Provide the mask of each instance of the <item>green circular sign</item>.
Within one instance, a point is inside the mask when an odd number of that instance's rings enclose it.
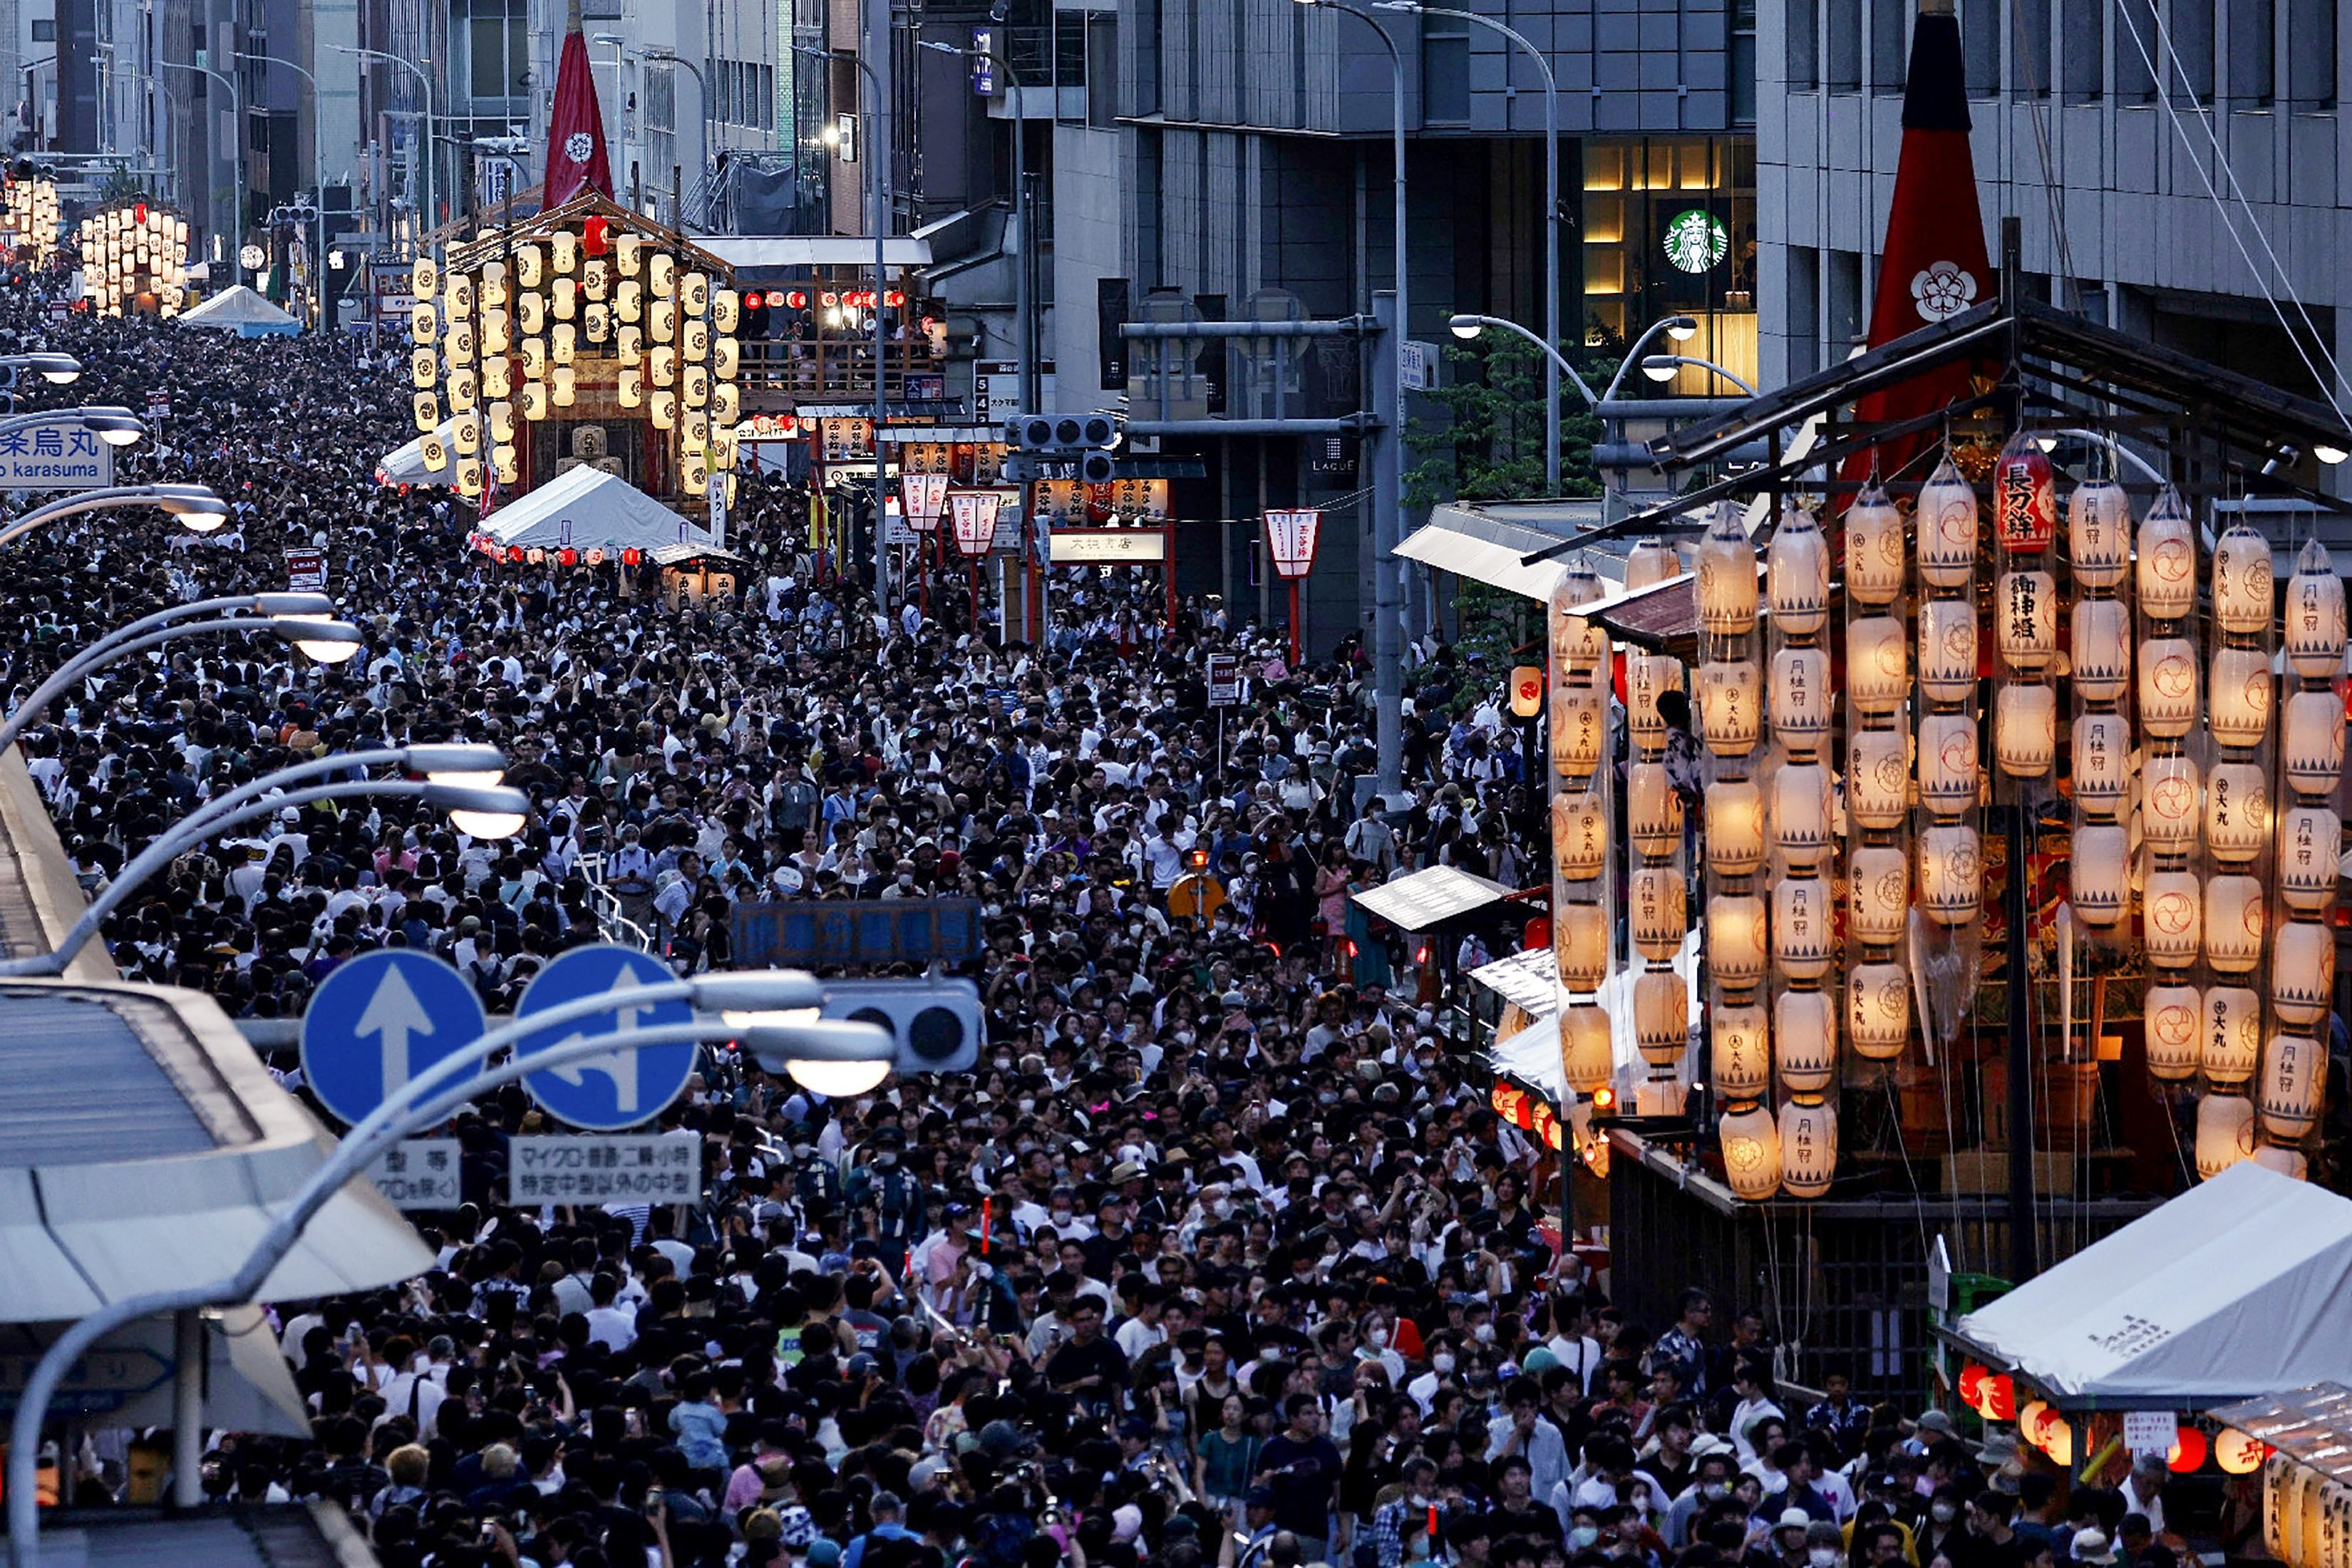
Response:
[[[1669,262],[1679,269],[1691,274],[1704,273],[1723,260],[1728,250],[1728,234],[1724,221],[1704,209],[1687,209],[1675,216],[1665,226],[1664,250]]]

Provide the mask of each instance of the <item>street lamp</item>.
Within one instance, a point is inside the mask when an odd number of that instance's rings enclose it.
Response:
[[[425,238],[438,226],[435,166],[436,159],[433,88],[431,79],[423,67],[433,63],[430,59],[413,60],[378,49],[338,45],[326,46],[336,52],[368,58],[385,60],[401,66],[415,74],[423,85],[424,118],[422,137],[424,214],[423,223],[415,237],[418,249],[423,250]]]
[[[1696,334],[1697,324],[1695,319],[1686,315],[1673,315],[1653,321],[1636,340],[1621,361],[1618,369],[1602,395],[1603,403],[1612,399],[1627,375],[1642,358],[1643,349],[1662,332],[1676,343],[1686,342]]]
[[[1560,133],[1557,81],[1548,58],[1526,37],[1504,23],[1471,10],[1423,5],[1419,0],[1372,0],[1372,9],[1419,15],[1435,15],[1460,18],[1495,31],[1526,52],[1538,68],[1545,89],[1545,342],[1556,345],[1560,342],[1560,302],[1559,154]],[[1549,495],[1559,495],[1561,478],[1559,388],[1558,364],[1547,363],[1545,474]]]
[[[1642,359],[1642,369],[1652,380],[1663,384],[1672,381],[1679,368],[1686,366],[1706,370],[1737,385],[1750,398],[1758,395],[1755,387],[1735,373],[1714,362],[1699,357],[1676,354],[1654,354]]]
[[[82,366],[74,357],[61,353],[42,351],[19,354],[0,355],[0,368],[33,371],[54,384],[66,384],[77,381],[82,373]]]
[[[159,61],[162,65],[199,72],[223,86],[230,95],[234,134],[231,146],[233,216],[227,243],[233,249],[241,242],[247,222],[245,183],[245,142],[248,134],[241,90],[232,73],[225,73],[200,64],[166,59]],[[206,185],[210,188],[212,162],[206,161]]]
[[[1023,413],[1040,414],[1047,412],[1036,405],[1043,400],[1037,384],[1032,328],[1031,268],[1034,259],[1028,248],[1028,201],[1025,168],[1025,129],[1020,83],[1008,60],[991,48],[960,47],[935,40],[920,40],[920,48],[954,57],[986,58],[1003,72],[1012,93],[1012,154],[1013,231],[1005,247],[1014,260],[1017,354],[1020,365]]]
[[[325,205],[325,158],[323,136],[323,103],[315,74],[298,64],[281,57],[235,50],[236,58],[283,66],[304,78],[310,84],[313,100],[314,168],[318,195],[317,207],[318,247],[312,259],[313,303],[319,310],[319,328],[331,331],[334,323],[327,320],[324,289],[327,242]]]
[[[1396,321],[1395,341],[1384,347],[1391,361],[1388,377],[1379,384],[1394,386],[1390,406],[1379,411],[1388,425],[1374,500],[1374,669],[1377,790],[1385,797],[1397,794],[1402,786],[1402,692],[1405,561],[1396,553],[1401,542],[1403,484],[1404,398],[1401,374],[1403,345],[1410,338],[1406,143],[1406,72],[1400,48],[1376,16],[1341,0],[1297,0],[1297,4],[1345,12],[1370,26],[1390,57],[1392,82],[1392,242]]]
[[[706,177],[711,165],[710,141],[710,100],[707,80],[698,66],[678,55],[673,47],[664,46],[633,51],[641,61],[683,68],[697,80],[699,110],[698,151],[699,154],[698,167]],[[673,215],[681,229],[685,226],[683,212]],[[599,35],[600,40],[610,35]]]
[[[176,516],[194,531],[203,533],[219,526],[226,515],[226,506],[205,486],[168,484],[109,488],[73,494],[34,510],[0,527],[0,545],[5,545],[60,519],[88,511],[154,505]]]
[[[1457,313],[1449,319],[1449,329],[1458,338],[1467,341],[1476,339],[1486,328],[1493,327],[1513,334],[1534,345],[1546,354],[1554,369],[1568,378],[1589,405],[1597,406],[1600,399],[1557,347],[1546,342],[1532,331],[1507,319],[1471,313]]]

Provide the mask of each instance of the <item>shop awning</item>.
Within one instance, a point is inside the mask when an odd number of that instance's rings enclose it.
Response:
[[[1433,512],[1433,520],[1406,537],[1397,547],[1398,555],[1546,604],[1569,566],[1558,558],[1523,566],[1521,558],[1559,542],[1560,535],[1490,518],[1465,508],[1442,505]]]
[[[2210,1413],[2221,1424],[2255,1437],[2341,1482],[2352,1484],[2352,1447],[2347,1447],[2346,1435],[2352,1432],[2352,1389],[2338,1382],[2327,1382],[2219,1408]]]
[[[2011,1371],[2066,1408],[2202,1409],[2347,1376],[2352,1369],[2352,1201],[2248,1162],[2231,1166],[1956,1323],[1946,1332],[1959,1347],[2000,1369]]]
[[[1371,914],[1414,933],[1431,931],[1446,921],[1500,902],[1511,897],[1515,889],[1450,866],[1438,866],[1403,877],[1353,896],[1353,901]]]
[[[876,251],[874,237],[826,236],[740,236],[710,235],[692,237],[697,243],[734,268],[872,268]],[[929,242],[917,237],[887,237],[881,248],[885,267],[898,268],[927,268],[932,263]]]
[[[1468,971],[1469,980],[1494,992],[1506,1002],[1531,1015],[1549,1014],[1556,1002],[1557,968],[1550,952],[1539,949],[1516,953]]]

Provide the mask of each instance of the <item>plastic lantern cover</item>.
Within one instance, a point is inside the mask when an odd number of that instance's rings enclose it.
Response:
[[[1697,551],[1697,595],[1703,625],[1708,633],[1718,636],[1741,636],[1754,629],[1759,603],[1755,550],[1748,540],[1734,509],[1721,508]]]
[[[2147,989],[2144,1011],[2148,1070],[2153,1077],[2163,1081],[2182,1081],[2193,1077],[2200,1068],[2202,995],[2196,986],[2154,983]]]
[[[1669,971],[1648,971],[1636,977],[1633,994],[1637,1047],[1645,1060],[1654,1067],[1670,1067],[1679,1060],[1688,1045],[1688,987],[1683,977]]]
[[[1727,1114],[1721,1121],[1719,1131],[1727,1182],[1736,1196],[1750,1201],[1760,1201],[1773,1195],[1780,1182],[1780,1155],[1778,1128],[1770,1112],[1759,1106]]]
[[[1905,585],[1906,554],[1903,517],[1882,490],[1873,489],[1859,496],[1845,516],[1846,584],[1849,595],[1866,605],[1887,605],[1898,598]]]
[[[1783,635],[1807,637],[1820,632],[1826,623],[1830,580],[1829,549],[1815,514],[1791,501],[1783,507],[1769,548],[1767,567],[1768,595],[1775,625]]]
[[[1858,1054],[1868,1059],[1885,1060],[1901,1054],[1909,1028],[1910,984],[1908,976],[1897,964],[1882,963],[1857,964],[1849,974],[1847,984],[1847,1014],[1850,1036]]]
[[[1819,1100],[1789,1101],[1780,1107],[1778,1129],[1781,1164],[1780,1184],[1792,1197],[1810,1198],[1822,1196],[1830,1190],[1837,1160],[1837,1121],[1834,1109]]]
[[[1969,579],[1973,571],[1978,550],[1979,510],[1974,489],[1948,456],[1921,488],[1917,502],[1918,563],[1922,581],[1937,587],[1957,586]]]

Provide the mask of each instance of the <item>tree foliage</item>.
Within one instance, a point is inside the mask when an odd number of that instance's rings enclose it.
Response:
[[[1447,384],[1422,395],[1446,410],[1447,421],[1408,429],[1407,447],[1420,458],[1404,477],[1406,505],[1423,509],[1444,500],[1488,500],[1538,498],[1544,495],[1545,381],[1541,358],[1535,346],[1509,334],[1491,331],[1470,342],[1448,345],[1444,357],[1454,368]],[[1562,382],[1561,491],[1568,496],[1599,496],[1602,486],[1591,453],[1602,427],[1572,386]],[[1615,368],[1597,363],[1584,374],[1595,383]]]

